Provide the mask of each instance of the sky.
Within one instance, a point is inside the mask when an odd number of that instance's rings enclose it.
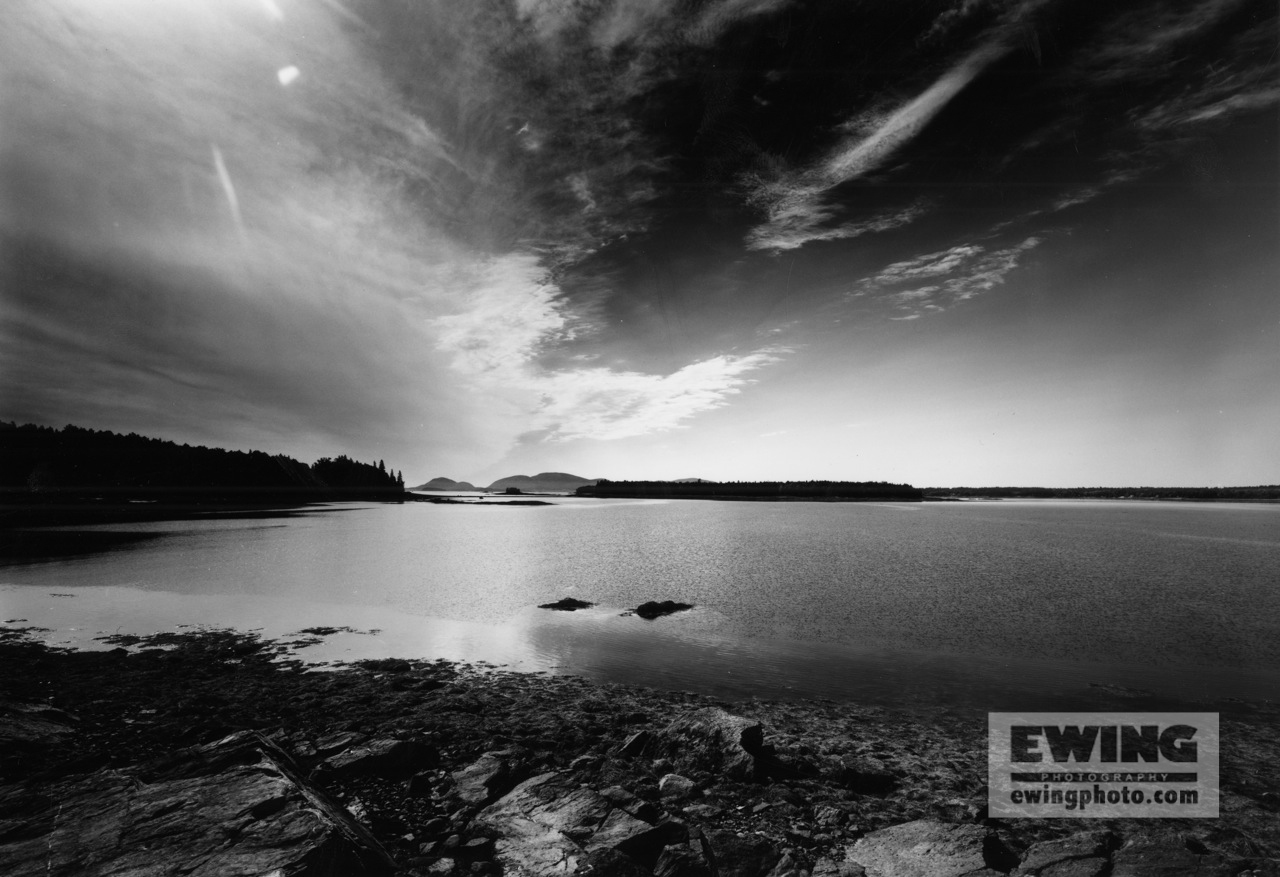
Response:
[[[614,479],[879,480],[925,485],[1248,485],[1280,483],[1280,23],[1270,0],[826,0],[6,0],[0,7],[0,420],[89,427],[313,459],[344,454],[401,470],[411,485],[439,476],[479,483],[547,470]]]

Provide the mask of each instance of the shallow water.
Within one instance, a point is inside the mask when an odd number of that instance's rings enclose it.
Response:
[[[1088,704],[1102,692],[1088,683],[1138,688],[1176,697],[1271,697],[1280,686],[1280,600],[1273,571],[1280,568],[1280,507],[1263,505],[1049,501],[925,504],[849,504],[591,500],[566,498],[549,507],[374,506],[332,505],[306,515],[270,520],[183,521],[92,528],[83,553],[0,566],[0,617],[52,628],[51,641],[85,643],[104,632],[150,632],[190,624],[230,625],[280,635],[318,624],[380,630],[379,634],[339,634],[302,653],[321,660],[397,655],[489,661],[522,670],[560,672],[742,696],[820,696],[892,702],[994,703],[994,708]],[[652,598],[696,603],[696,610],[651,622],[618,613]],[[568,595],[594,602],[596,609],[560,614],[533,607]]]

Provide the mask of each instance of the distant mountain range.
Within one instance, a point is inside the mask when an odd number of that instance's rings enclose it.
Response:
[[[466,481],[459,482],[445,477],[438,477],[418,486],[409,488],[409,490],[434,491],[468,491],[485,490],[503,493],[507,488],[514,487],[526,493],[535,492],[572,493],[579,487],[595,484],[598,479],[589,479],[567,473],[545,472],[532,476],[518,475],[502,478],[483,488],[479,488]]]

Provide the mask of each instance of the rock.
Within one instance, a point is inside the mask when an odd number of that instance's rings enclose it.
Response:
[[[972,824],[950,824],[927,820],[918,820],[876,831],[859,840],[846,851],[846,860],[863,867],[869,877],[975,877],[1008,871],[1013,858],[990,829]]]
[[[50,705],[0,700],[0,771],[9,776],[25,775],[40,769],[44,765],[46,758],[65,744],[74,732],[79,719]]]
[[[479,806],[488,803],[504,792],[510,786],[511,770],[509,763],[504,758],[505,752],[487,752],[466,768],[453,772],[452,777],[456,785],[456,794],[467,804]]]
[[[835,776],[836,781],[843,787],[859,794],[883,795],[893,791],[897,784],[897,778],[882,764],[872,760],[857,758],[845,758]]]
[[[596,875],[596,877],[649,877],[650,871],[628,856],[615,850],[606,848],[597,850],[587,855],[579,865],[576,874],[581,875]]]
[[[781,858],[772,870],[768,873],[767,877],[806,877],[806,873],[802,868],[798,862],[790,853],[784,852]]]
[[[781,855],[767,839],[756,835],[739,836],[732,831],[719,830],[706,833],[717,877],[766,877],[780,861]]]
[[[1108,855],[1114,836],[1105,831],[1090,831],[1075,834],[1062,838],[1036,843],[1027,850],[1014,874],[1018,877],[1064,877],[1078,873],[1084,877],[1092,877],[1108,867]]]
[[[449,831],[450,825],[449,821],[441,817],[436,817],[429,820],[422,826],[420,830],[423,835],[427,837],[442,837]]]
[[[480,837],[471,839],[462,844],[458,851],[459,856],[468,860],[479,860],[491,858],[495,845],[493,839]]]
[[[574,611],[581,609],[589,608],[595,605],[594,603],[580,600],[571,597],[567,597],[552,603],[540,604],[538,608],[545,609],[563,611]]]
[[[378,776],[391,779],[396,779],[436,766],[439,762],[439,752],[431,745],[413,741],[382,739],[343,751],[327,759],[317,769],[317,775],[324,778],[344,779],[357,776]]]
[[[1221,854],[1206,851],[1201,853],[1193,852],[1177,835],[1170,833],[1150,833],[1130,837],[1122,847],[1113,854],[1111,877],[1196,877],[1224,877],[1238,873],[1242,868],[1232,866]]]
[[[396,867],[384,849],[346,811],[301,777],[298,767],[281,748],[254,732],[241,732],[218,742],[185,750],[163,760],[127,770],[104,771],[48,784],[38,795],[18,786],[0,790],[0,811],[21,815],[9,821],[0,850],[0,873],[12,877],[82,874],[183,874],[192,877],[281,874],[304,877],[335,874],[366,875],[389,873]]]
[[[569,766],[569,770],[588,770],[593,769],[599,766],[600,759],[594,755],[586,754],[577,757],[573,759]]]
[[[724,811],[721,807],[709,804],[695,803],[685,807],[684,811],[687,816],[695,819],[708,820],[720,815]]]
[[[551,772],[534,777],[518,785],[507,795],[479,813],[474,822],[475,829],[498,836],[494,857],[509,875],[539,875],[560,871],[572,872],[592,854],[605,850],[612,850],[628,857],[650,870],[666,845],[683,841],[688,834],[680,823],[669,822],[655,825],[636,818],[596,791],[579,786],[568,773]]]
[[[715,873],[699,841],[692,841],[686,844],[672,845],[667,847],[659,858],[653,870],[654,877],[714,877]]]
[[[701,769],[730,779],[751,780],[756,778],[756,754],[763,750],[763,730],[758,722],[728,713],[718,708],[706,707],[677,719],[660,732],[654,744],[675,763],[694,769]]]
[[[315,741],[314,747],[318,755],[322,757],[327,757],[335,754],[366,739],[364,735],[354,732],[344,731],[330,734]]]
[[[681,603],[669,600],[659,602],[655,601],[645,602],[631,611],[636,615],[649,620],[693,608],[692,604]]]
[[[658,787],[660,795],[665,802],[677,802],[685,800],[694,795],[695,787],[694,782],[688,778],[677,774],[666,774],[659,781]]]
[[[624,758],[631,758],[640,756],[645,748],[652,740],[652,736],[650,732],[646,730],[641,730],[631,735],[627,739],[617,751],[617,755]]]
[[[454,872],[456,864],[453,859],[445,857],[440,859],[429,865],[425,872],[429,875],[447,875]]]
[[[810,877],[865,877],[867,871],[860,865],[849,862],[835,860],[827,857],[817,859]]]

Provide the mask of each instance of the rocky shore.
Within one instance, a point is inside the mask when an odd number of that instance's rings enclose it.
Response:
[[[0,646],[0,868],[4,875],[134,874],[139,875],[586,874],[679,877],[908,877],[1012,874],[1051,877],[1280,874],[1280,720],[1265,704],[1222,716],[1222,817],[1215,820],[995,820],[986,816],[986,713],[918,714],[828,702],[720,702],[691,694],[592,684],[576,678],[517,674],[438,661],[371,660],[340,669],[307,665],[293,655],[318,629],[281,643],[227,630],[120,639],[112,652],[67,652],[48,649],[10,625]]]

